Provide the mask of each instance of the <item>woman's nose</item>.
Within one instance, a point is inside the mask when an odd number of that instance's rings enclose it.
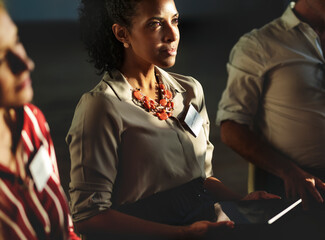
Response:
[[[172,25],[168,25],[167,27],[166,25],[166,31],[165,40],[168,42],[173,42],[177,40],[178,40],[179,36],[179,31],[177,26]]]

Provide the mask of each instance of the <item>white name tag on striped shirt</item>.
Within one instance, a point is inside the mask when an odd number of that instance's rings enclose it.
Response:
[[[36,186],[37,189],[40,193],[44,188],[49,178],[53,172],[53,168],[50,157],[45,147],[42,145],[39,149],[35,156],[30,165],[30,170],[31,174]]]
[[[194,105],[190,104],[188,111],[184,120],[188,127],[190,128],[196,138],[199,134],[203,123],[203,119],[193,106]]]

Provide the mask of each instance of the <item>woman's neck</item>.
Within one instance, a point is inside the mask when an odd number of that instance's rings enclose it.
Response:
[[[120,70],[122,73],[127,79],[132,86],[132,87],[137,88],[144,89],[142,90],[149,89],[155,86],[156,79],[155,76],[155,65],[144,60],[139,58],[138,56],[135,56],[133,52],[128,52],[130,53],[125,53],[125,58]]]
[[[136,66],[133,64],[129,64],[125,63],[120,70],[131,86],[135,89],[140,89],[143,94],[153,99],[157,99],[157,81],[155,73],[155,66],[153,65],[147,66],[145,67],[141,66]]]

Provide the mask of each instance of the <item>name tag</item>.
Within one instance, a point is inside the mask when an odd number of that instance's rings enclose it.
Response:
[[[53,168],[50,157],[45,147],[42,145],[39,149],[31,163],[29,168],[33,179],[35,183],[37,189],[40,193],[43,190],[48,180],[53,172]]]
[[[188,111],[184,120],[184,121],[191,130],[193,133],[196,138],[199,134],[203,123],[203,119],[193,106],[194,105],[190,104]]]

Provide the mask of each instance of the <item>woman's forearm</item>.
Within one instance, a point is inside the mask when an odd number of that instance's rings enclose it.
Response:
[[[230,221],[217,222],[203,221],[195,222],[187,226],[175,226],[157,223],[145,220],[122,213],[115,210],[109,209],[95,216],[83,221],[75,223],[77,230],[82,234],[93,237],[92,239],[99,239],[103,240],[108,239],[124,239],[128,240],[130,239],[153,240],[197,240],[204,239],[211,234],[215,234],[227,228],[234,228],[234,223]]]
[[[186,227],[173,226],[164,224],[157,223],[145,220],[125,214],[115,210],[109,209],[95,216],[85,220],[76,223],[76,228],[81,234],[90,235],[96,234],[97,235],[105,235],[109,240],[109,236],[116,236],[123,237],[127,238],[128,236],[137,237],[141,237],[141,239],[185,239],[183,237],[186,233]]]

